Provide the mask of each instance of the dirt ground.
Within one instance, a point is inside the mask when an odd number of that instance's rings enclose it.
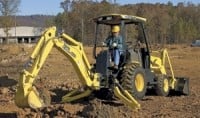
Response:
[[[51,52],[45,64],[42,68],[37,79],[41,81],[43,84],[51,93],[52,102],[50,106],[42,109],[18,108],[14,103],[14,93],[15,93],[20,71],[24,68],[24,64],[28,59],[33,49],[34,45],[22,45],[0,45],[0,118],[13,118],[18,117],[37,118],[44,117],[42,118],[55,117],[59,118],[62,117],[73,118],[78,117],[83,118],[87,117],[102,118],[176,118],[200,118],[200,65],[200,48],[193,47],[181,45],[177,46],[167,46],[174,70],[175,75],[179,77],[189,77],[190,83],[190,96],[178,96],[162,97],[154,95],[148,95],[141,101],[139,101],[141,105],[141,109],[139,111],[135,111],[126,106],[119,101],[115,102],[106,101],[91,97],[91,98],[84,99],[73,103],[67,103],[63,104],[59,103],[62,95],[74,88],[77,88],[81,86],[75,71],[74,71],[72,66],[67,59],[55,49]],[[91,63],[95,61],[92,58],[92,48],[88,47],[84,49]]]

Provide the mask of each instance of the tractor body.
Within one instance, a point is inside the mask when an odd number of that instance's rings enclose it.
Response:
[[[119,82],[121,87],[131,93],[134,98],[138,99],[142,99],[146,94],[148,89],[153,89],[158,95],[167,96],[171,90],[180,92],[184,94],[189,94],[189,80],[186,78],[175,78],[170,60],[166,49],[161,50],[157,51],[151,51],[149,47],[149,43],[145,29],[145,25],[146,19],[140,17],[127,15],[116,14],[106,15],[95,18],[94,20],[96,24],[96,35],[94,43],[94,56],[96,60],[95,71],[102,74],[101,84],[104,91],[106,87],[109,90],[114,82],[112,82],[113,78],[117,78]],[[125,48],[123,53],[120,57],[120,62],[118,70],[112,69],[112,62],[110,50],[104,46],[102,47],[100,43],[105,39],[105,35],[109,35],[112,26],[119,25],[121,30],[120,31],[123,40],[123,44]],[[172,73],[167,73],[165,61],[168,61],[170,66],[170,72]],[[97,54],[97,49],[101,48],[99,52]],[[159,53],[155,57],[153,53]],[[103,29],[104,33],[101,33]],[[108,33],[105,32],[108,31]]]

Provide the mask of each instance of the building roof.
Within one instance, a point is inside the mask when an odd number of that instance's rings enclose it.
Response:
[[[19,27],[12,27],[9,31],[9,37],[16,37],[14,36],[19,37],[29,37],[40,36],[43,30],[41,29],[43,28],[37,27],[22,26],[17,26]],[[6,37],[6,35],[3,28],[0,28],[0,37]]]

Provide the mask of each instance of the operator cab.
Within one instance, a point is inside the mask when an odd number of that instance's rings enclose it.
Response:
[[[150,67],[149,60],[150,60],[149,55],[149,48],[147,43],[146,34],[144,30],[144,25],[142,24],[146,22],[146,19],[141,17],[134,16],[128,15],[114,14],[110,14],[108,15],[103,15],[93,19],[96,24],[96,32],[95,36],[94,45],[93,55],[96,59],[97,55],[97,47],[102,47],[102,42],[104,42],[106,38],[106,37],[110,35],[112,26],[118,25],[119,27],[120,25],[120,35],[121,35],[123,40],[123,44],[125,48],[125,51],[133,47],[135,48],[139,45],[140,45],[140,47],[142,42],[142,47],[140,51],[142,51],[142,61],[144,62],[143,65],[144,68],[148,68]],[[123,55],[121,59],[120,57],[120,63],[122,66],[124,62],[125,63],[128,57],[128,54],[125,52],[124,57]]]
[[[129,91],[133,96],[139,99],[141,99],[145,96],[147,84],[153,82],[155,77],[150,68],[150,53],[147,40],[146,33],[144,28],[144,24],[146,21],[146,19],[140,17],[128,15],[115,14],[112,14],[108,15],[104,15],[93,19],[96,24],[96,32],[95,36],[93,54],[96,60],[95,71],[96,72],[101,74],[102,76],[101,81],[100,79],[101,86],[109,88],[112,87],[113,79],[117,78],[117,79],[124,89]],[[121,36],[123,41],[122,41],[125,48],[123,53],[120,57],[118,68],[116,70],[112,69],[109,68],[112,67],[112,60],[110,54],[110,50],[108,50],[109,48],[102,47],[102,42],[104,42],[106,38],[110,35],[113,26],[117,26],[116,25],[120,27],[120,34]],[[132,73],[130,75],[126,74],[128,72]]]

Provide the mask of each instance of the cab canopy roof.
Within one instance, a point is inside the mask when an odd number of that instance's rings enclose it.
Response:
[[[103,15],[93,19],[96,23],[100,24],[111,25],[118,25],[122,22],[120,21],[124,21],[125,24],[134,24],[146,22],[146,18],[144,18],[136,16],[129,15],[117,14],[109,14],[107,15]]]

